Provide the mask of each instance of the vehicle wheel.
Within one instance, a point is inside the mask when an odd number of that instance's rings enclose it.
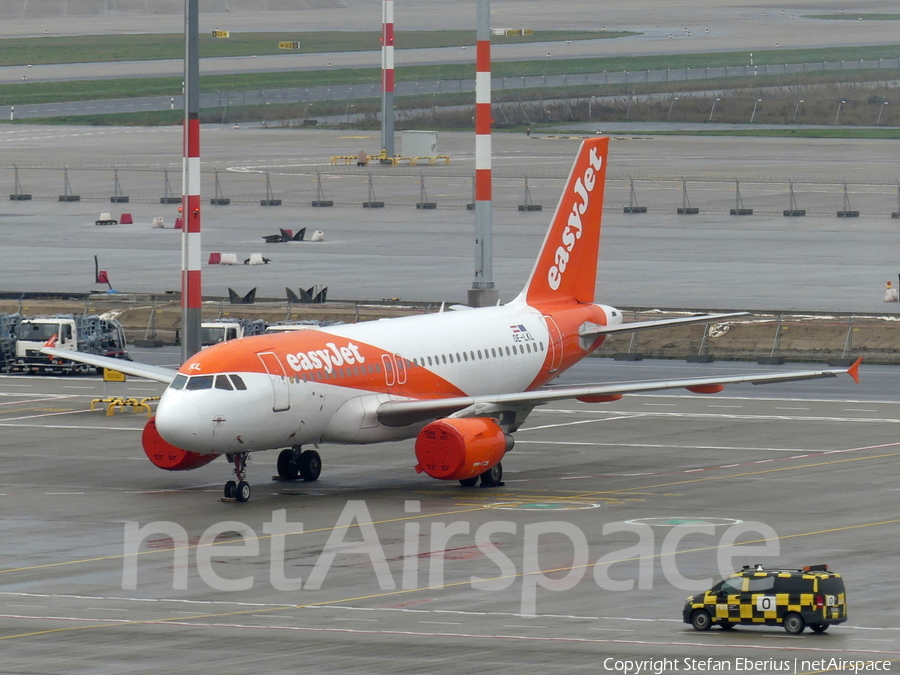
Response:
[[[727,621],[723,621],[718,624],[722,630],[729,631],[730,631],[734,629],[735,624],[732,623]]]
[[[291,448],[281,450],[277,460],[277,469],[279,477],[289,480],[294,480],[298,478],[299,474],[299,470],[297,458],[297,453]]]
[[[494,487],[502,485],[502,463],[498,463],[493,467],[480,475],[481,483],[481,487]]]
[[[321,459],[318,453],[312,450],[306,450],[300,454],[297,462],[300,476],[305,481],[314,481],[318,479],[320,475],[322,467]]]
[[[826,622],[821,624],[808,624],[809,627],[814,633],[821,634],[826,632],[829,626]]]
[[[783,627],[788,634],[795,635],[799,635],[805,630],[806,625],[801,615],[795,612],[791,612],[786,615],[783,620]]]
[[[251,488],[248,482],[244,481],[240,481],[237,485],[236,496],[237,501],[242,502],[247,502],[251,495]]]
[[[478,482],[480,477],[478,476],[459,480],[460,485],[464,487],[471,487],[475,486]]]
[[[707,631],[710,629],[712,622],[709,613],[703,609],[695,609],[690,616],[691,624],[696,631]]]
[[[231,480],[225,483],[224,490],[224,498],[229,499],[235,499],[236,495],[236,491],[237,485],[235,481]]]

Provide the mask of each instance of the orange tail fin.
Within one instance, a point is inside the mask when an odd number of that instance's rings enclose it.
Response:
[[[523,293],[525,302],[532,307],[574,302],[590,304],[594,301],[609,139],[603,137],[583,140],[529,281]]]

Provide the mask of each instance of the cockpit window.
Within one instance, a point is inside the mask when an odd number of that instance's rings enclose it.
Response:
[[[210,389],[213,385],[213,375],[203,375],[201,376],[194,376],[189,379],[185,388],[187,390],[193,390]]]
[[[247,388],[244,382],[241,377],[236,374],[233,374],[230,376],[236,390],[246,390]]]
[[[188,377],[179,373],[173,380],[170,384],[170,388],[178,390],[183,389],[188,379]]]
[[[223,390],[232,390],[233,388],[231,383],[226,375],[217,375],[215,381],[215,388]]]

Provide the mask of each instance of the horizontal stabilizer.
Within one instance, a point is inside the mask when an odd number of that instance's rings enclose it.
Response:
[[[580,337],[588,337],[618,333],[626,333],[676,325],[685,325],[711,322],[740,317],[748,316],[750,312],[735,312],[731,313],[704,315],[628,323],[606,326],[592,324],[584,327],[579,333]]]

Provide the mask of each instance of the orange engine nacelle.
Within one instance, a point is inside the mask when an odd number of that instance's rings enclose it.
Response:
[[[505,453],[513,447],[513,440],[492,418],[448,418],[429,423],[418,435],[415,444],[415,452],[418,463],[416,471],[425,473],[434,478],[444,480],[462,480],[475,477],[493,467],[501,461]]]
[[[142,444],[146,455],[155,466],[168,471],[183,471],[195,469],[204,466],[220,456],[216,454],[202,454],[181,449],[163,440],[156,427],[154,416],[147,423],[142,433]]]
[[[611,394],[607,395],[588,395],[575,397],[577,400],[587,403],[599,403],[612,402],[620,400],[623,398],[623,394]]]
[[[724,390],[725,386],[722,384],[709,384],[707,385],[703,385],[687,386],[686,389],[694,393],[703,394],[714,394],[719,393]]]

